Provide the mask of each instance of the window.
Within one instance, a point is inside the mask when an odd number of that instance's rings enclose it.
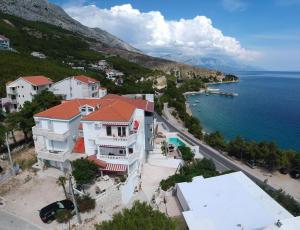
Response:
[[[23,97],[24,99],[24,94]]]
[[[86,110],[86,108],[84,106],[82,109],[81,107],[81,112],[85,112]]]
[[[111,136],[112,134],[111,126],[106,126],[106,130],[107,136]]]
[[[88,107],[88,112],[92,112],[93,110],[93,108]]]
[[[122,150],[119,150],[119,154],[121,155],[125,155],[126,154],[124,149],[120,149]]]
[[[129,154],[132,154],[133,152],[133,148],[128,148]]]
[[[126,127],[118,127],[118,136],[124,137],[125,135],[126,137]]]

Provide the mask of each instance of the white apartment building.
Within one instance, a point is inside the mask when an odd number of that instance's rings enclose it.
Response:
[[[2,99],[2,107],[4,111],[9,112],[17,111],[23,106],[26,101],[32,101],[35,95],[39,94],[41,92],[50,88],[52,84],[52,80],[44,76],[27,76],[25,77],[21,77],[14,81],[6,84],[6,89],[7,97]]]
[[[10,40],[6,37],[2,35],[0,35],[0,49],[6,49],[4,50],[10,49]]]
[[[97,164],[103,173],[111,173],[121,175],[127,176],[126,184],[122,187],[122,199],[124,203],[128,202],[139,183],[142,165],[148,148],[150,144],[146,142],[153,139],[148,137],[153,134],[153,124],[149,127],[149,121],[153,121],[154,103],[139,99],[132,99],[116,95],[109,94],[100,99],[75,99],[68,101],[35,115],[34,118],[36,124],[33,128],[34,141],[39,165],[42,168],[46,165],[55,167],[64,170],[68,170],[69,166],[68,162],[81,157],[86,157]]]
[[[64,99],[68,100],[78,98],[99,98],[99,89],[101,94],[103,97],[103,92],[100,87],[100,82],[97,80],[87,76],[79,75],[81,76],[74,76],[66,78],[60,81],[53,84],[50,90],[51,91],[55,94],[57,95],[61,95]]]
[[[247,230],[282,229],[296,230],[299,229],[300,217],[295,217],[291,214],[242,172],[236,172],[209,178],[203,178],[202,176],[194,177],[192,182],[184,182],[176,184],[176,195],[183,211],[182,213],[189,230],[195,230],[201,229],[210,230],[224,230],[243,229]]]

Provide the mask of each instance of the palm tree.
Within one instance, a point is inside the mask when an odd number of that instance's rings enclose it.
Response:
[[[61,176],[57,179],[56,183],[60,186],[62,186],[63,189],[65,194],[66,199],[68,199],[68,196],[66,190],[65,183],[66,185],[66,179],[67,181],[66,177],[62,176]]]

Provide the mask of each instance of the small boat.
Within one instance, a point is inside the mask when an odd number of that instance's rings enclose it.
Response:
[[[192,104],[192,106],[196,106],[198,104]]]
[[[197,100],[195,100],[196,103],[197,101],[197,103],[201,101]]]
[[[206,92],[206,96],[209,96],[208,92],[207,94]]]

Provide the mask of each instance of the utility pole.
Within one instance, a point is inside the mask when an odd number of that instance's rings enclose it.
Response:
[[[12,160],[10,148],[8,138],[8,132],[5,132],[6,143],[8,152],[9,160],[11,165],[11,169],[14,176],[15,174],[15,172],[13,162]]]
[[[71,190],[71,194],[75,209],[76,215],[77,215],[78,223],[80,224],[82,223],[80,215],[78,208],[76,199],[75,199],[73,187],[72,182],[72,177],[70,173],[69,175],[69,189]]]

